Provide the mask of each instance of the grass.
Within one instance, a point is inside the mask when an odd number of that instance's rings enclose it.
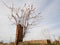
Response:
[[[25,45],[41,45],[39,44],[22,44]]]
[[[42,45],[40,44],[22,44],[25,45]],[[60,45],[60,44],[44,44],[47,45]]]
[[[48,45],[60,45],[60,44],[45,44]]]

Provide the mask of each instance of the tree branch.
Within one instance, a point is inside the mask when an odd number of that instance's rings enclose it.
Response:
[[[17,20],[16,17],[12,14],[12,16],[16,22],[17,24]]]
[[[38,14],[30,18],[31,19],[41,18],[43,16],[39,15],[42,13],[38,13]]]
[[[11,9],[11,7],[10,7],[2,0],[1,0],[4,5],[8,8]]]

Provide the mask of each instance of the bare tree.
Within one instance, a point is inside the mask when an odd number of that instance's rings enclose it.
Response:
[[[23,40],[24,35],[25,37],[26,31],[27,30],[30,28],[28,27],[35,24],[33,23],[37,21],[34,20],[37,20],[39,18],[40,20],[41,16],[40,13],[35,14],[35,9],[37,9],[32,6],[34,5],[30,5],[26,7],[26,2],[22,8],[15,8],[13,4],[12,3],[12,8],[10,5],[10,7],[7,5],[6,4],[4,1],[2,1],[6,7],[10,9],[11,11],[11,18],[9,17],[10,20],[12,20],[12,18],[13,18],[15,22],[13,24],[17,25],[16,26],[16,45],[19,43],[17,42],[22,42]],[[32,23],[29,23],[29,20],[32,20],[33,19]]]

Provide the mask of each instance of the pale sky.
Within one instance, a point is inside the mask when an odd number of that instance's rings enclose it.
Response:
[[[42,20],[41,20],[36,21],[40,23],[38,24],[33,26],[33,28],[28,30],[24,38],[24,41],[29,40],[35,40],[48,39],[49,38],[48,34],[49,36],[50,34],[50,39],[54,39],[58,37],[59,35],[60,37],[60,0],[13,0],[14,6],[17,7],[17,8],[23,6],[26,2],[28,6],[28,4],[33,4],[34,6],[35,8],[36,6],[36,12],[41,12],[42,17],[43,15]],[[15,25],[12,25],[12,22],[9,21],[8,17],[10,14],[10,10],[5,6],[4,5],[1,1],[1,0],[0,1],[0,41],[8,42],[13,41],[15,40],[15,36],[16,32],[15,34],[16,29],[15,31]],[[11,6],[12,0],[5,0],[4,2],[9,6]]]

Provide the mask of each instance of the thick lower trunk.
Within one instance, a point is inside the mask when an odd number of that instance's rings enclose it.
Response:
[[[19,23],[16,28],[16,45],[18,45],[18,42],[22,42],[23,40],[23,28]]]

